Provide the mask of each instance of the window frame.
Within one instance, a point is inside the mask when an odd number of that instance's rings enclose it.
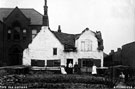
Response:
[[[81,51],[85,51],[85,41],[81,41]]]
[[[57,55],[58,51],[57,53],[57,48],[53,48],[53,55]]]
[[[83,52],[87,52],[92,51],[92,41],[89,39],[84,39],[86,40],[82,40],[81,43],[81,51]]]
[[[91,40],[87,40],[87,51],[92,51],[92,41]]]
[[[11,29],[8,29],[7,34],[7,39],[10,40],[11,38],[11,33],[12,35]]]
[[[26,34],[27,33],[27,29],[24,28],[23,30],[23,34]]]
[[[36,36],[38,32],[37,33],[37,29],[32,29],[32,39],[36,37],[34,36]],[[35,31],[35,32],[34,33],[34,31]]]
[[[27,29],[25,27],[23,30],[23,40],[26,40],[27,38]]]
[[[13,33],[13,39],[16,40],[20,40],[21,38],[21,27],[17,26],[15,28],[14,26]]]
[[[45,60],[43,60],[31,59],[31,66],[44,67],[45,67]],[[41,66],[40,64],[41,62]]]
[[[93,63],[94,62],[89,59],[82,59],[82,67],[92,67]],[[85,64],[84,65],[84,63],[85,63]]]
[[[62,64],[61,63],[60,59],[55,59],[57,60],[47,60],[47,67],[58,67]]]

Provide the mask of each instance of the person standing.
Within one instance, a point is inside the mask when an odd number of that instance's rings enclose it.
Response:
[[[97,68],[95,64],[92,66],[92,75],[97,75]]]
[[[125,76],[123,72],[121,72],[120,76],[120,80],[121,82],[125,82]]]
[[[75,62],[74,69],[74,73],[77,74],[79,73],[79,69],[78,64],[79,63]]]
[[[65,70],[65,66],[61,66],[61,73],[63,74],[67,74],[67,72]]]
[[[73,63],[72,65],[71,60],[69,64],[68,63],[69,74],[73,74]]]

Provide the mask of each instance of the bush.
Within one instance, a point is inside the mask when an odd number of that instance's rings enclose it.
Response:
[[[7,75],[7,71],[3,69],[1,70],[0,71],[0,77]]]
[[[135,76],[133,77],[131,77],[125,82],[127,86],[130,86],[135,87]]]

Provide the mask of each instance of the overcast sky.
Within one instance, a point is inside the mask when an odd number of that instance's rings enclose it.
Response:
[[[48,10],[50,27],[51,29],[56,31],[58,27],[58,25],[61,25],[62,32],[71,33],[81,33],[87,26],[90,30],[95,31],[101,31],[104,42],[104,47],[105,47],[104,51],[107,53],[108,53],[113,49],[116,51],[118,47],[120,47],[125,44],[130,42],[135,41],[135,0],[48,0]],[[44,0],[0,0],[0,7],[4,7],[8,8],[12,7],[13,8],[17,6],[20,8],[33,8],[43,14],[43,12]]]

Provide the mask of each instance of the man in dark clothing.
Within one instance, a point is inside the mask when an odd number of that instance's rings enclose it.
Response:
[[[74,66],[74,73],[77,74],[79,73],[79,67],[77,61]]]

